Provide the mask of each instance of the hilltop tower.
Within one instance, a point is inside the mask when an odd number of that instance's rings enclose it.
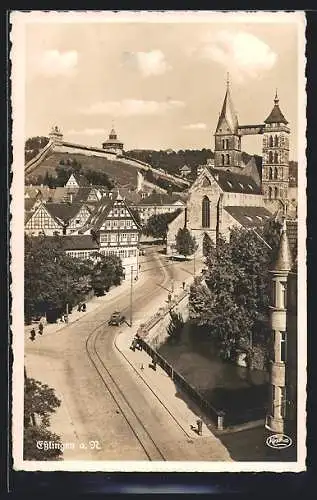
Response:
[[[262,187],[265,200],[277,200],[286,201],[288,198],[289,176],[289,138],[290,130],[286,119],[280,109],[278,96],[276,91],[274,102],[274,106],[269,116],[264,120],[263,137],[263,150],[262,173]]]
[[[292,267],[292,261],[286,229],[286,220],[282,229],[276,261],[272,271],[272,291],[270,311],[270,319],[272,342],[270,380],[271,385],[268,412],[266,420],[266,428],[277,433],[284,433],[287,416],[287,402],[289,399],[287,392],[287,383],[286,370],[288,362],[288,352],[287,311],[288,307],[287,298],[287,293],[288,277]]]
[[[118,138],[117,134],[114,128],[115,127],[113,127],[110,132],[108,139],[102,144],[103,149],[105,149],[118,154],[122,154],[124,145]]]
[[[236,112],[234,108],[231,96],[229,78],[227,78],[227,88],[221,112],[219,117],[215,135],[215,168],[222,167],[241,167],[241,138],[238,131],[239,126]]]
[[[59,127],[57,126],[53,126],[49,134],[50,141],[56,144],[59,144],[63,142],[63,135]]]

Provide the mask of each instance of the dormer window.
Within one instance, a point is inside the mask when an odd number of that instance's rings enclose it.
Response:
[[[229,181],[227,181],[227,183],[231,189],[233,187],[232,183]]]
[[[243,184],[239,182],[239,186],[243,189],[244,189],[244,185]]]
[[[249,190],[253,190],[253,186],[249,184],[248,183],[248,187],[251,189]]]

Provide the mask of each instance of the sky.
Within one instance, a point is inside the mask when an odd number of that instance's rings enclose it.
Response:
[[[271,111],[276,88],[280,99],[280,106],[291,127],[290,159],[297,159],[299,54],[298,47],[298,19],[270,18],[273,22],[261,22],[249,13],[238,19],[233,15],[220,18],[200,17],[199,22],[192,22],[192,14],[186,14],[179,18],[145,21],[138,16],[116,22],[110,22],[105,19],[94,22],[84,12],[80,22],[75,22],[70,18],[45,18],[43,22],[33,22],[31,17],[25,28],[24,52],[25,70],[25,136],[47,135],[52,125],[59,125],[64,135],[64,140],[101,147],[113,124],[126,149],[187,149],[214,148],[214,133],[226,90],[227,71],[229,73],[231,93],[240,124],[261,124]],[[250,153],[261,154],[261,136],[243,138],[242,149]]]

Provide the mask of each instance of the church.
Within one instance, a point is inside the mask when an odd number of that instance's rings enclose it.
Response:
[[[229,82],[228,80],[223,104],[215,132],[214,165],[206,165],[201,167],[197,178],[189,189],[186,209],[169,225],[167,239],[167,254],[171,255],[175,247],[175,239],[179,228],[187,227],[198,244],[197,255],[202,257],[205,238],[215,242],[219,234],[227,238],[232,227],[244,227],[256,230],[275,214],[285,217],[294,217],[289,202],[289,143],[290,129],[287,121],[280,108],[277,92],[275,96],[273,108],[264,121],[258,124],[240,125],[233,103]],[[246,135],[257,135],[262,134],[262,164],[258,165],[254,159],[245,165],[242,160],[242,137]]]

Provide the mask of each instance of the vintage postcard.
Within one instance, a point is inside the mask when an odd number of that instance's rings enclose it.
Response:
[[[306,470],[306,143],[305,12],[174,12],[14,11],[10,13],[12,134],[11,239],[13,387],[12,433],[14,470],[47,471],[295,471]]]

